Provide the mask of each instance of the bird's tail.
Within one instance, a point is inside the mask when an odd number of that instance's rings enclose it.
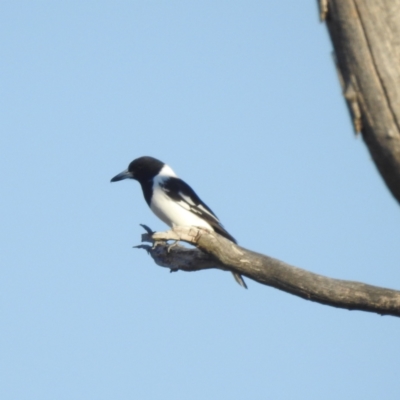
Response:
[[[247,286],[243,278],[240,274],[233,272],[232,273],[234,278],[238,284],[244,288],[248,289],[247,288]]]

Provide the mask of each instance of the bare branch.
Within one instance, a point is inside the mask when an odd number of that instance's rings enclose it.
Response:
[[[357,282],[334,279],[326,277],[295,267],[273,258],[246,249],[235,244],[216,233],[191,227],[178,227],[166,232],[147,233],[142,235],[142,241],[154,244],[137,246],[146,249],[158,265],[169,268],[174,271],[179,270],[191,272],[206,269],[215,268],[239,273],[262,284],[267,285],[311,301],[339,308],[372,312],[384,315],[400,316],[400,291],[382,288]],[[167,243],[168,240],[183,241],[196,246],[197,248],[186,248],[179,244],[172,247]]]

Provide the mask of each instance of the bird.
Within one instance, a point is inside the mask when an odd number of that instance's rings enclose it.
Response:
[[[131,162],[127,169],[112,178],[110,182],[115,182],[127,179],[133,179],[139,182],[141,186],[145,200],[152,211],[155,215],[170,227],[181,226],[190,226],[197,227],[216,232],[227,239],[236,244],[235,238],[227,232],[213,211],[205,204],[191,187],[183,180],[178,177],[170,166],[155,158],[148,156],[144,156],[136,159]],[[231,272],[238,284],[245,288],[248,287],[239,273]]]

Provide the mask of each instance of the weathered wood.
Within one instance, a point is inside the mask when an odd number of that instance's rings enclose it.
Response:
[[[400,291],[382,288],[357,282],[334,279],[326,277],[295,267],[273,258],[246,249],[237,245],[215,233],[200,229],[189,227],[177,227],[168,232],[148,233],[142,235],[142,241],[152,243],[152,245],[141,245],[137,247],[146,249],[158,265],[166,267],[172,270],[193,271],[215,268],[238,273],[262,284],[267,285],[311,301],[339,308],[372,312],[384,315],[390,315],[400,317]],[[178,244],[171,247],[167,244],[168,240],[181,240],[198,247],[190,250]]]
[[[333,45],[338,68],[340,72],[343,91],[356,132],[360,131],[372,157],[381,175],[394,197],[400,202],[400,0],[329,0],[325,9],[324,16]]]

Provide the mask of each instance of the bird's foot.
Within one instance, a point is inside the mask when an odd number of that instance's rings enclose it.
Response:
[[[167,247],[167,253],[170,253],[171,249],[178,245],[179,241],[180,240],[175,240],[174,242]]]

